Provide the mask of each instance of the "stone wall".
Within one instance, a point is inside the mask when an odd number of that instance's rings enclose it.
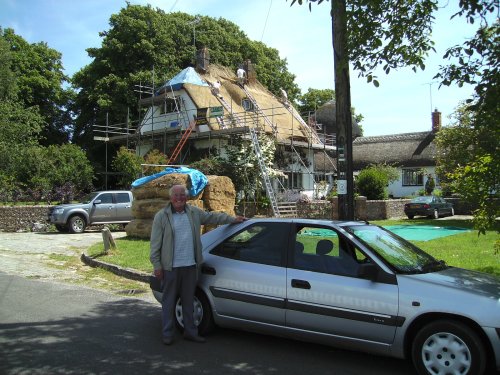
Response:
[[[29,231],[45,231],[50,228],[47,222],[48,205],[41,206],[0,206],[0,231],[6,232]],[[379,200],[372,200],[368,201],[365,197],[357,197],[355,201],[355,218],[361,220],[379,220],[405,217],[404,212],[404,204],[410,201],[409,199]],[[297,209],[298,217],[318,219],[338,220],[338,200],[334,199],[330,201],[323,200],[304,203],[297,203]],[[454,204],[455,215],[470,215],[472,211],[472,207],[456,198],[446,198],[446,200]],[[246,214],[249,217],[254,216],[248,213],[248,208]]]
[[[49,206],[40,206],[0,206],[0,231],[7,232],[30,231],[44,231],[48,228],[47,218]]]

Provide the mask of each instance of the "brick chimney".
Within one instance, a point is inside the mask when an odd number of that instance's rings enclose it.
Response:
[[[197,51],[196,56],[196,71],[203,73],[207,71],[209,67],[210,59],[209,51],[207,47],[204,47]]]
[[[432,111],[432,131],[433,133],[437,133],[441,128],[441,112],[439,112],[436,108],[433,113]]]
[[[256,82],[256,73],[252,63],[251,60],[247,59],[248,60],[245,60],[243,64],[243,68],[246,72],[247,76],[247,81],[250,85],[251,84]]]

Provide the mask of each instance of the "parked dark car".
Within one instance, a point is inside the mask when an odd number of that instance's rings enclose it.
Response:
[[[436,219],[442,216],[454,216],[454,209],[452,203],[447,202],[446,200],[440,197],[434,196],[420,196],[413,199],[408,203],[406,203],[404,207],[404,211],[406,215],[409,219],[413,219],[416,216],[425,216]]]
[[[58,205],[50,208],[48,214],[48,221],[56,226],[57,230],[63,232],[78,233],[82,233],[88,225],[103,224],[127,224],[133,219],[132,212],[132,208],[133,194],[129,191],[118,191],[100,191],[91,193],[82,199],[79,203]]]
[[[202,236],[204,262],[201,268],[194,306],[195,318],[200,334],[207,334],[215,325],[270,334],[400,358],[411,358],[419,374],[482,374],[500,368],[500,280],[492,275],[451,267],[429,255],[409,242],[381,227],[363,222],[347,222],[304,219],[252,219],[243,223],[222,226]],[[177,325],[182,329],[182,307],[178,299],[175,313]],[[157,300],[161,301],[161,291],[152,277],[151,287]]]

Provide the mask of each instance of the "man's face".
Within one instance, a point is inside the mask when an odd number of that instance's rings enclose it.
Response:
[[[186,203],[187,197],[185,191],[183,187],[179,186],[180,187],[174,187],[172,194],[170,198],[172,205],[177,212],[179,212],[183,211]]]

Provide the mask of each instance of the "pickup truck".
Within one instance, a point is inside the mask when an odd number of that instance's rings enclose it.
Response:
[[[50,208],[48,214],[48,222],[55,225],[56,229],[61,232],[80,233],[84,232],[86,227],[90,225],[103,224],[128,224],[133,218],[131,209],[133,198],[131,191],[118,191],[100,191],[91,193],[82,199],[80,203],[58,205]]]

